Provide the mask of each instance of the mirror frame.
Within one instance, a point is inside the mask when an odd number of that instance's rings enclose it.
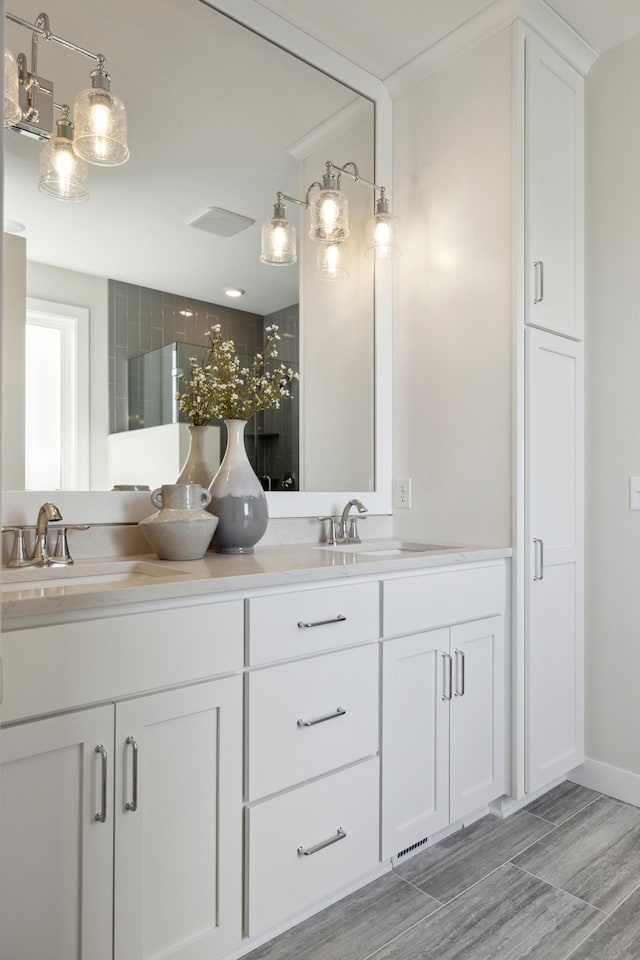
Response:
[[[376,263],[374,293],[375,327],[374,336],[375,430],[374,491],[267,492],[270,519],[305,517],[339,513],[347,500],[355,496],[367,505],[370,514],[392,514],[392,279],[393,261]],[[375,181],[392,189],[392,101],[383,82],[253,0],[199,0],[209,6],[340,82],[372,101],[375,106]],[[148,514],[148,493],[40,491],[2,491],[2,524],[32,523],[43,499],[54,499],[68,522],[87,522],[95,524],[137,522]],[[6,0],[0,0],[3,33]]]

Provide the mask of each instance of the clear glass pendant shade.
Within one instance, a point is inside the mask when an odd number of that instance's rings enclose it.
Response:
[[[45,194],[61,201],[76,202],[85,200],[89,198],[88,181],[88,168],[86,163],[75,154],[73,147],[73,127],[66,116],[57,122],[57,134],[44,144],[41,151],[39,190]]]
[[[20,120],[22,115],[19,103],[19,77],[17,64],[12,52],[5,47],[4,90],[4,122],[5,126],[14,124]]]
[[[342,243],[323,243],[317,247],[317,268],[315,276],[319,279],[324,280],[337,280],[347,277],[349,274],[346,268],[346,255],[347,253],[346,244]]]
[[[398,219],[388,211],[388,200],[382,200],[387,209],[380,209],[380,200],[376,205],[376,212],[367,225],[365,255],[367,259],[383,260],[394,259],[401,256],[402,252],[398,242]]]
[[[292,264],[297,261],[296,234],[296,227],[284,216],[275,216],[263,224],[262,231],[262,244],[260,262],[270,265],[283,265]]]
[[[123,102],[106,89],[92,88],[78,94],[74,101],[73,113],[75,130],[74,149],[78,156],[90,163],[103,166],[116,166],[125,163],[130,156],[127,144],[127,123],[126,112]]]
[[[313,198],[311,202],[311,217],[309,235],[310,239],[325,243],[341,242],[349,237],[348,214],[348,201],[344,193],[336,189],[328,189],[322,188]]]

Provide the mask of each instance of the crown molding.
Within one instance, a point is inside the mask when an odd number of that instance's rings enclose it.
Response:
[[[396,99],[417,83],[438,71],[466,49],[488,38],[517,21],[522,22],[535,31],[574,67],[581,75],[586,76],[599,54],[584,39],[543,0],[496,0],[489,7],[470,19],[386,78],[384,82],[392,98]]]
[[[343,132],[351,129],[367,116],[367,111],[371,109],[371,104],[364,98],[358,97],[311,130],[304,136],[289,145],[286,152],[298,161],[303,160],[324,145],[327,140]]]

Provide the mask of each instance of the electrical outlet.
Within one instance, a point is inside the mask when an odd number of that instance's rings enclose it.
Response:
[[[411,509],[411,478],[398,478],[395,482],[395,507],[401,509]]]

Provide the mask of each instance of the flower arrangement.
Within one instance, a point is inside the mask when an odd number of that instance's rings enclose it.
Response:
[[[290,386],[300,376],[282,364],[268,366],[278,355],[277,344],[280,339],[277,325],[266,327],[264,352],[256,354],[249,367],[242,367],[232,340],[222,340],[221,328],[218,323],[207,333],[210,343],[199,362],[196,358],[190,358],[191,376],[180,375],[180,379],[186,387],[185,392],[176,394],[180,411],[195,425],[207,425],[211,420],[222,419],[248,420],[253,414],[263,410],[279,408],[281,399],[288,399],[292,397]]]

